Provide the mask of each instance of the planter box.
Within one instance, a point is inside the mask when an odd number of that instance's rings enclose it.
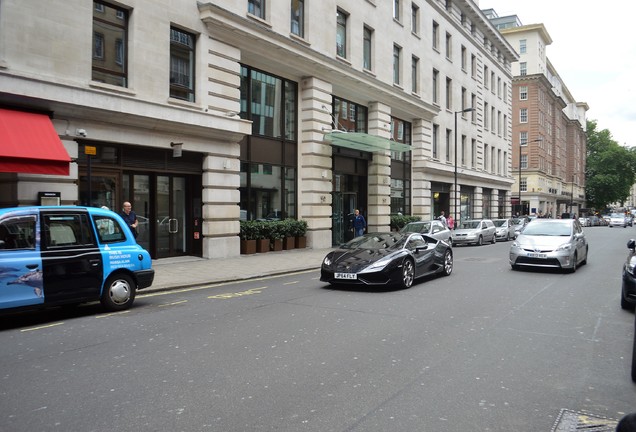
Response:
[[[282,240],[278,239],[271,239],[270,246],[271,246],[270,250],[275,251],[282,251],[283,247],[283,244]]]
[[[270,240],[268,239],[259,239],[261,240],[256,240],[256,249],[258,253],[264,253],[269,251],[270,249]]]
[[[306,236],[303,236],[299,237],[295,237],[295,247],[298,248],[306,248]]]
[[[285,237],[283,240],[283,249],[286,250],[294,249],[295,247],[295,237]]]
[[[240,253],[243,254],[255,254],[257,249],[257,241],[255,240],[241,240],[240,243]]]

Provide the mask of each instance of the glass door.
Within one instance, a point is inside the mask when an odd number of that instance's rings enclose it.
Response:
[[[157,176],[156,187],[157,218],[156,219],[156,254],[158,258],[184,254],[187,250],[186,245],[186,233],[187,229],[186,218],[187,205],[186,200],[186,181],[185,177],[173,176]]]

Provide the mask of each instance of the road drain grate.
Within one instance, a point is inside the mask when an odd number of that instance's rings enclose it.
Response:
[[[614,432],[618,421],[595,415],[583,412],[579,412],[567,409],[562,409],[551,432],[575,432],[579,431],[592,432]]]

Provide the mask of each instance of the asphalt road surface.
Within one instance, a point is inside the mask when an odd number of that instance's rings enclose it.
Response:
[[[122,313],[103,314],[97,305],[0,317],[0,431],[15,431],[449,431],[560,431],[568,421],[603,423],[608,431],[622,415],[636,410],[636,387],[629,378],[635,315],[619,308],[621,269],[629,237],[636,237],[636,228],[586,228],[590,246],[589,263],[572,274],[549,271],[511,271],[507,258],[510,243],[454,248],[455,266],[452,276],[425,279],[408,290],[348,288],[335,289],[320,282],[318,271],[139,296],[133,309]]]

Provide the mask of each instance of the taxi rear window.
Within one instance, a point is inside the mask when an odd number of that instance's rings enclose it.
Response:
[[[0,249],[35,249],[35,240],[36,236],[35,231],[36,217],[33,215],[28,215],[9,218],[0,222]]]
[[[113,243],[126,241],[126,236],[118,221],[111,217],[107,216],[93,216],[93,221],[94,221],[100,243]]]

